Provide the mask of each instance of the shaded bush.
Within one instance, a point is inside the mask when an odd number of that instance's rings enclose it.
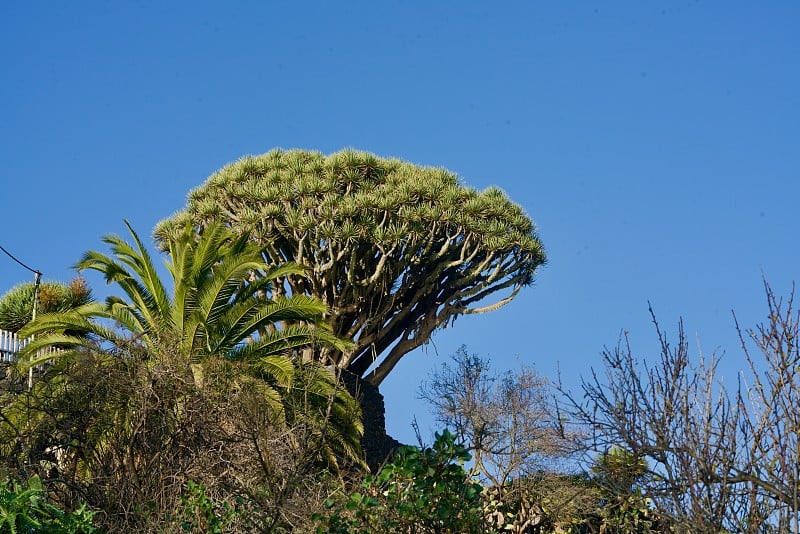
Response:
[[[456,443],[454,435],[446,430],[441,434],[437,433],[433,445],[429,447],[402,446],[392,461],[376,475],[368,475],[357,490],[327,501],[328,513],[314,516],[318,522],[317,533],[351,533],[360,532],[413,533],[444,532],[479,533],[490,532],[481,495],[484,487],[471,479],[462,466],[471,457],[464,447]]]
[[[296,417],[287,419],[285,410],[272,410],[258,381],[247,378],[238,364],[219,359],[208,364],[203,388],[196,387],[189,360],[153,355],[137,346],[114,354],[89,351],[56,361],[30,391],[19,393],[0,412],[0,461],[2,469],[18,479],[40,476],[49,499],[65,509],[76,509],[83,501],[97,511],[96,524],[113,532],[178,532],[184,524],[225,527],[224,532],[283,531],[308,530],[311,514],[322,509],[324,498],[342,483],[331,470],[326,443],[325,412],[331,408],[317,404],[318,395],[307,395],[302,372],[298,372],[292,389],[284,392]],[[316,410],[318,416],[298,417]]]

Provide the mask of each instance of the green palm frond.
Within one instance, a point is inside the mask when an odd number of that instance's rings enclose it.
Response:
[[[269,416],[277,418],[280,421],[285,420],[285,395],[277,389],[259,377],[247,375],[241,375],[237,380],[240,392],[244,394],[254,394],[260,397]]]
[[[148,288],[157,304],[157,308],[163,313],[162,317],[166,316],[166,312],[170,307],[170,301],[165,288],[158,274],[147,250],[127,220],[126,219],[125,224],[134,240],[137,246],[137,250],[134,250],[124,242],[120,246],[120,252],[116,253],[124,259],[126,259],[125,252],[132,261],[131,265],[139,276],[146,287]]]
[[[250,366],[256,375],[262,377],[268,377],[269,382],[273,382],[281,388],[291,388],[295,374],[295,364],[289,357],[272,355],[258,358],[250,362]]]
[[[320,323],[326,308],[324,304],[318,300],[304,295],[299,295],[288,298],[280,298],[263,302],[253,302],[253,307],[258,311],[253,315],[244,313],[243,309],[238,306],[230,308],[230,314],[235,316],[220,318],[231,325],[231,330],[249,334],[258,331],[271,324],[295,323],[299,322],[314,323]],[[321,324],[318,329],[323,330],[327,327]]]
[[[131,247],[115,236],[107,236],[104,241],[111,243],[115,253],[116,260],[102,254],[89,250],[75,266],[79,270],[91,269],[103,274],[107,283],[116,283],[123,291],[137,309],[146,322],[152,325],[161,324],[172,319],[164,316],[164,312],[170,307],[163,285],[158,278],[149,256],[141,257]],[[133,266],[133,274],[125,266]],[[154,279],[159,281],[155,284],[151,284]],[[135,237],[135,232],[131,231]]]
[[[341,341],[331,334],[321,329],[302,325],[292,325],[281,330],[262,334],[252,342],[238,345],[227,353],[227,357],[234,361],[252,362],[263,355],[280,354],[290,354],[294,351],[307,347],[322,346],[337,343]]]
[[[280,283],[287,277],[306,274],[307,268],[294,263],[271,267],[263,262],[259,250],[247,236],[236,236],[223,225],[208,225],[199,236],[190,225],[169,242],[167,269],[172,279],[173,294],[168,295],[148,253],[135,231],[126,223],[133,239],[133,245],[115,236],[106,236],[103,241],[110,246],[111,255],[90,251],[84,254],[76,267],[100,272],[109,284],[114,284],[122,290],[123,295],[110,297],[103,303],[91,303],[69,312],[42,315],[28,325],[21,334],[36,337],[23,351],[21,363],[28,367],[50,360],[80,357],[81,353],[104,351],[111,356],[125,353],[135,346],[144,346],[155,362],[168,357],[174,362],[183,362],[196,387],[203,388],[207,367],[214,357],[243,363],[242,384],[258,394],[271,414],[285,418],[310,417],[337,437],[330,439],[332,450],[358,458],[358,437],[362,431],[357,417],[358,407],[352,397],[338,388],[336,377],[318,366],[313,371],[291,357],[293,353],[309,348],[332,347],[343,350],[349,345],[335,336],[324,320],[327,308],[320,300],[304,295],[271,298],[273,283]],[[309,404],[304,413],[297,410],[301,398]],[[120,421],[121,429],[135,423]]]
[[[48,350],[29,351],[24,358],[21,356],[16,365],[22,375],[31,368],[38,366],[68,357],[79,355],[83,352],[79,347],[72,346],[71,348],[62,349],[58,349],[54,347],[48,347]]]
[[[239,291],[243,289],[243,283],[251,273],[263,267],[263,263],[256,259],[234,256],[225,259],[203,283],[202,288],[198,290],[197,301],[197,309],[204,315],[204,320],[212,322],[224,314],[227,307]]]
[[[123,328],[131,332],[135,332],[145,336],[150,327],[144,317],[139,313],[138,308],[129,304],[123,300],[116,297],[109,297],[106,301],[106,306],[105,310],[107,317],[114,320]]]
[[[28,338],[52,332],[62,332],[69,331],[81,335],[93,335],[99,338],[115,338],[114,330],[106,327],[92,319],[99,318],[112,318],[103,304],[99,303],[91,303],[67,312],[44,314],[38,317],[19,332],[20,337]]]
[[[292,391],[288,394],[290,401],[301,408],[286,414],[296,424],[306,424],[311,426],[323,424],[322,432],[319,437],[325,444],[323,451],[326,462],[335,470],[337,466],[336,456],[349,458],[358,461],[361,454],[360,440],[364,432],[359,404],[348,392],[344,390],[332,371],[314,361],[299,364],[296,371]]]

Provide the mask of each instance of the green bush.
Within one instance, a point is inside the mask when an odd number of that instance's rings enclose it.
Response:
[[[472,458],[464,447],[456,443],[454,434],[446,430],[441,434],[436,433],[433,446],[423,448],[408,446],[401,447],[393,461],[384,467],[377,476],[367,476],[359,489],[342,498],[328,500],[329,515],[318,514],[313,518],[318,522],[317,533],[344,534],[359,532],[381,532],[392,533],[411,532],[420,533],[435,532],[482,533],[491,531],[486,523],[482,497],[483,487],[471,479],[462,466]]]
[[[181,521],[182,530],[188,532],[205,532],[211,534],[220,534],[227,531],[227,527],[237,518],[244,514],[244,498],[237,497],[235,505],[231,506],[228,502],[217,503],[207,494],[205,485],[189,481],[184,488],[184,493],[181,498],[181,509],[178,514]]]
[[[646,461],[632,452],[619,447],[614,447],[596,459],[592,471],[601,496],[600,515],[604,531],[617,532],[623,534],[633,534],[655,532],[657,523],[650,499],[645,496],[640,484],[647,475],[648,470]]]
[[[88,509],[84,503],[72,512],[67,513],[47,500],[42,482],[39,477],[34,476],[27,480],[27,486],[16,481],[10,480],[0,484],[0,533],[33,532],[43,532],[73,534],[89,534],[100,531],[93,526],[93,517],[95,512]]]

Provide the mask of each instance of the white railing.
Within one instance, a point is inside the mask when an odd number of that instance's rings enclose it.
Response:
[[[30,338],[21,338],[15,333],[0,329],[0,363],[11,363],[17,360],[19,352],[30,342]],[[37,356],[52,353],[62,350],[54,347],[46,347],[37,351]],[[41,369],[43,365],[37,365],[34,369]]]
[[[24,346],[28,343],[29,339],[20,339],[16,333],[3,330],[0,330],[0,362],[11,362],[16,361],[17,355]]]

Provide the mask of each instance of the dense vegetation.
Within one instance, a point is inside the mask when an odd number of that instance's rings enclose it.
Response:
[[[790,298],[778,299],[767,285],[768,319],[754,330],[739,329],[748,373],[735,389],[725,388],[716,372],[717,358],[692,360],[681,327],[674,346],[656,323],[662,358],[643,366],[628,343],[603,353],[604,370],[593,371],[579,393],[563,390],[527,367],[501,373],[463,347],[421,384],[419,392],[442,427],[431,445],[402,446],[371,472],[364,461],[362,407],[345,386],[344,371],[378,385],[401,357],[459,314],[493,310],[514,297],[545,259],[531,220],[496,188],[480,193],[459,185],[453,174],[350,151],[326,157],[317,153],[276,151],[228,166],[191,194],[187,209],[157,227],[158,244],[166,256],[169,280],[162,280],[144,244],[129,226],[131,242],[113,235],[104,239],[111,253],[88,251],[75,266],[101,273],[117,294],[95,303],[84,281],[40,286],[38,317],[32,321],[33,286],[18,286],[0,299],[0,327],[33,337],[6,378],[20,384],[0,391],[0,532],[306,532],[485,533],[797,532],[800,507],[800,347],[800,318]],[[31,388],[22,377],[31,367],[38,370]],[[502,295],[494,304],[475,306],[496,291]]]

